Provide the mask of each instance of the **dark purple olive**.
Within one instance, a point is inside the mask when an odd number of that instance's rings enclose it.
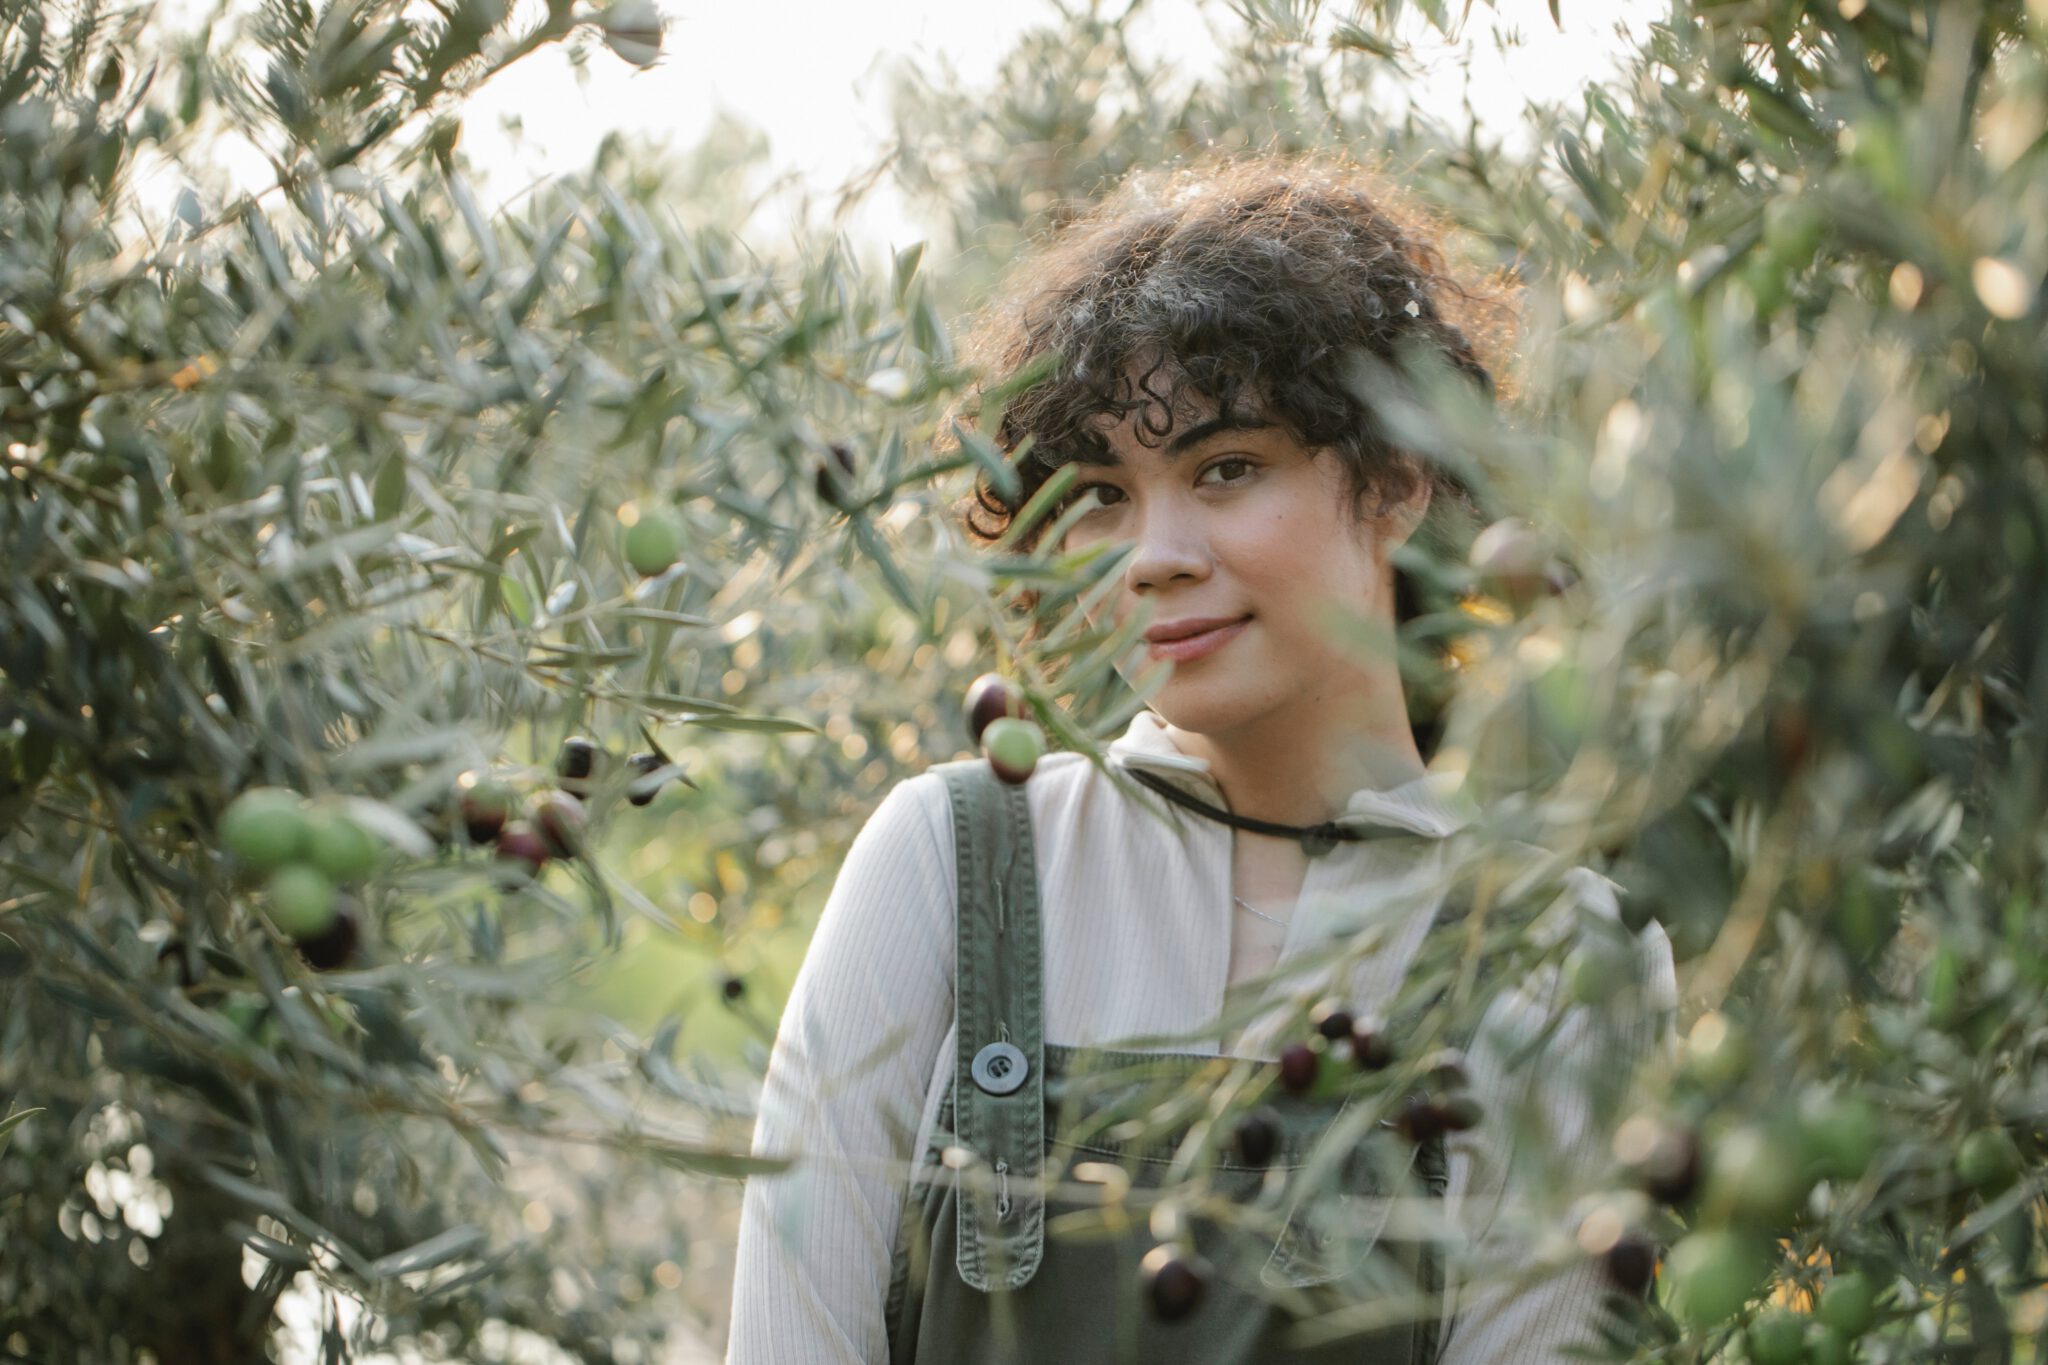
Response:
[[[1640,1186],[1651,1198],[1667,1205],[1679,1205],[1690,1199],[1698,1188],[1702,1171],[1702,1153],[1698,1136],[1689,1127],[1662,1123],[1642,1156],[1632,1164],[1632,1173]]]
[[[1609,1280],[1623,1292],[1637,1298],[1647,1297],[1654,1279],[1656,1267],[1656,1245],[1639,1233],[1631,1232],[1620,1236],[1603,1255],[1603,1265]]]
[[[1321,1054],[1304,1043],[1292,1043],[1282,1050],[1279,1061],[1281,1085],[1294,1094],[1306,1094],[1314,1085],[1321,1062]]]
[[[1265,1112],[1256,1111],[1240,1117],[1233,1132],[1233,1146],[1244,1163],[1253,1166],[1267,1166],[1279,1149],[1280,1131],[1273,1118]]]
[[[584,844],[586,814],[581,800],[565,791],[539,793],[529,805],[528,816],[551,857],[568,858],[578,856]]]
[[[658,794],[661,784],[648,781],[649,776],[668,765],[659,755],[649,752],[633,754],[627,761],[627,766],[636,777],[627,787],[627,800],[636,807],[643,807],[651,803]]]
[[[513,821],[506,824],[496,840],[496,857],[502,862],[522,865],[528,875],[537,875],[549,860],[550,854],[547,846],[537,831],[525,821]]]
[[[963,716],[971,744],[977,748],[981,745],[984,731],[993,720],[1006,716],[1023,719],[1029,714],[1024,700],[1001,675],[991,672],[976,678],[966,692],[963,707]]]
[[[1382,1022],[1375,1017],[1369,1016],[1353,1021],[1351,1038],[1354,1057],[1360,1069],[1368,1071],[1383,1070],[1395,1061],[1395,1050]]]
[[[1332,1041],[1349,1038],[1353,1030],[1354,1021],[1353,1016],[1336,1002],[1325,1000],[1313,1008],[1310,1018],[1311,1025],[1324,1037]]]
[[[295,946],[306,962],[316,970],[324,971],[337,969],[347,964],[354,955],[360,936],[360,918],[352,903],[344,900],[337,904],[332,920],[325,930],[315,935],[295,941]]]
[[[1457,1132],[1466,1131],[1478,1125],[1484,1115],[1484,1109],[1478,1100],[1463,1092],[1447,1096],[1440,1104],[1446,1131]]]
[[[1151,1249],[1141,1261],[1141,1275],[1150,1311],[1160,1320],[1169,1322],[1181,1320],[1194,1311],[1203,1297],[1207,1279],[1207,1267],[1197,1258],[1184,1255],[1173,1247],[1162,1244]]]
[[[1402,1136],[1412,1143],[1420,1144],[1441,1137],[1449,1126],[1445,1105],[1435,1098],[1418,1097],[1409,1100],[1396,1116],[1395,1125]]]
[[[597,746],[586,737],[576,736],[565,739],[558,753],[556,769],[562,789],[578,796],[587,794],[589,781],[595,769],[597,758]]]
[[[818,462],[815,478],[816,492],[820,500],[840,511],[846,511],[852,503],[851,489],[856,470],[855,458],[851,447],[843,442],[832,442],[828,447],[829,458]]]

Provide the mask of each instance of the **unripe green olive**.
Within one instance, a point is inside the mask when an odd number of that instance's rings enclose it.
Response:
[[[2001,1128],[1985,1128],[1972,1133],[1964,1139],[1957,1152],[1955,1163],[1957,1175],[1966,1186],[1986,1194],[1996,1194],[2010,1187],[2018,1178],[2023,1168],[2023,1160],[2013,1139]]]
[[[292,863],[275,871],[269,880],[270,917],[279,930],[295,939],[309,938],[325,932],[333,923],[337,893],[334,883],[319,869],[305,863]]]
[[[1820,1094],[1809,1097],[1801,1106],[1799,1120],[1808,1160],[1818,1176],[1835,1180],[1855,1181],[1861,1179],[1874,1159],[1881,1138],[1877,1112],[1868,1100],[1853,1094]]]
[[[1819,1319],[1845,1336],[1853,1338],[1869,1330],[1876,1318],[1877,1286],[1859,1270],[1835,1275],[1822,1290],[1816,1312]]]
[[[1674,1246],[1665,1264],[1674,1316],[1697,1332],[1707,1330],[1736,1313],[1761,1286],[1768,1268],[1765,1258],[1751,1239],[1731,1229],[1710,1228],[1691,1233]]]
[[[1781,1307],[1763,1311],[1748,1325],[1747,1334],[1751,1359],[1758,1365],[1800,1365],[1805,1353],[1806,1320],[1802,1315]]]
[[[626,529],[623,545],[626,560],[641,576],[652,577],[666,572],[681,555],[684,536],[683,525],[673,515],[658,509],[643,509],[633,524]]]
[[[327,811],[314,813],[307,853],[310,862],[337,884],[348,884],[362,880],[374,871],[379,860],[380,848],[375,838],[359,824],[338,812]]]
[[[983,748],[989,763],[999,778],[1012,785],[1022,784],[1029,779],[1046,750],[1043,732],[1031,721],[1009,717],[1000,717],[989,724],[983,736]]]
[[[221,817],[220,832],[223,845],[242,865],[261,870],[280,868],[305,856],[312,830],[299,795],[285,788],[259,787],[246,790],[233,800]]]

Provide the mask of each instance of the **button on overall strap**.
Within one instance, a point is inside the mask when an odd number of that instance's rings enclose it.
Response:
[[[958,1270],[964,1282],[979,1290],[1020,1288],[1031,1280],[1042,1260],[1044,1233],[1044,1071],[1042,954],[1037,876],[1029,809],[1023,786],[1003,783],[982,758],[937,765],[950,790],[957,858],[955,1137],[976,1159],[973,1179],[958,1198]]]

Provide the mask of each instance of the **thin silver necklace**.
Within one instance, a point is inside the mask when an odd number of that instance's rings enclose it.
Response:
[[[1233,899],[1237,905],[1256,917],[1284,928],[1287,927],[1288,922],[1266,914],[1247,903],[1240,897],[1233,895]]]

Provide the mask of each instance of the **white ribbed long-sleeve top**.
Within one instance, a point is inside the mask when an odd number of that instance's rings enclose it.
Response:
[[[763,1084],[752,1151],[798,1158],[788,1172],[749,1178],[742,1200],[727,1365],[885,1365],[884,1305],[915,1156],[924,1150],[953,1067],[956,874],[949,794],[940,775],[928,772],[898,784],[852,842],[784,1010]],[[1440,1359],[1446,1365],[1563,1361],[1596,1336],[1605,1288],[1600,1265],[1572,1247],[1557,1194],[1610,1162],[1596,1094],[1628,1076],[1648,1049],[1669,1047],[1677,992],[1668,939],[1654,923],[1635,938],[1637,980],[1599,1007],[1563,1004],[1553,971],[1499,996],[1467,1054],[1472,1089],[1488,1116],[1474,1131],[1450,1136],[1446,1210],[1467,1235],[1470,1273]],[[1045,1041],[1107,1048],[1144,1035],[1181,1035],[1176,1051],[1274,1059],[1283,1045],[1284,1001],[1228,1039],[1216,1026],[1231,978],[1233,830],[1146,793],[1144,806],[1077,753],[1044,758],[1027,785],[1041,894]],[[1435,773],[1389,789],[1356,791],[1344,814],[1414,830],[1419,837],[1348,842],[1311,861],[1279,958],[1362,1012],[1386,1014],[1443,896],[1444,839],[1476,815],[1457,788]],[[1158,773],[1212,804],[1226,804],[1204,761],[1178,751],[1156,714],[1143,710],[1107,751],[1111,764]],[[1596,914],[1617,915],[1613,883],[1582,867],[1565,877],[1570,895]],[[1549,1021],[1558,1025],[1533,1056],[1509,1066],[1509,1040],[1532,1038]],[[1372,945],[1331,973],[1329,944],[1343,938]]]

